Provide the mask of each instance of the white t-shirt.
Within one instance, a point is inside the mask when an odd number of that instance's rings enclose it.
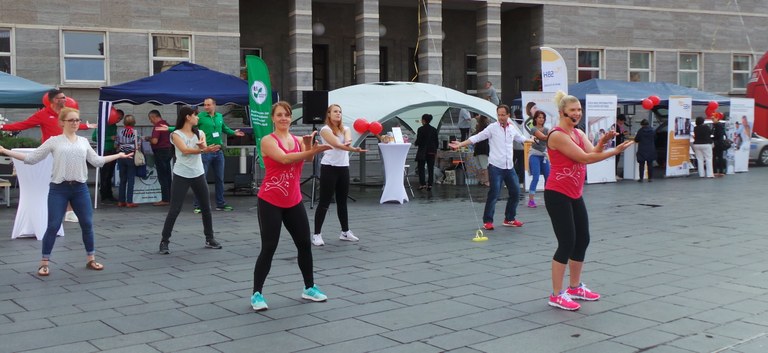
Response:
[[[175,148],[176,161],[173,167],[173,173],[179,176],[187,178],[195,178],[204,174],[204,168],[202,162],[201,154],[183,154],[179,148]],[[197,144],[200,140],[200,136],[203,136],[204,132],[199,130],[199,136],[196,136],[189,137],[180,130],[176,130],[172,133],[181,137],[187,148],[192,148],[197,149],[199,148]],[[173,138],[170,143],[174,143]]]
[[[44,143],[33,151],[26,155],[24,163],[31,165],[35,164],[46,158],[48,154],[53,154],[53,165],[51,179],[52,183],[59,184],[65,181],[75,181],[83,183],[87,182],[88,176],[86,161],[96,167],[102,167],[104,164],[104,157],[99,156],[93,149],[86,138],[78,136],[76,142],[72,142],[63,134],[50,138]]]
[[[334,147],[330,150],[325,151],[321,160],[321,165],[327,165],[341,167],[349,167],[349,154],[347,150],[338,149]],[[348,131],[348,127],[344,126],[342,131],[337,135],[335,135],[339,143],[344,144],[344,134]],[[332,133],[332,129],[328,125],[324,125],[321,129],[320,139],[323,144],[328,144],[322,136],[322,132],[327,130]]]

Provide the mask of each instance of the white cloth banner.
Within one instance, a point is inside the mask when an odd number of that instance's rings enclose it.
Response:
[[[748,167],[752,133],[754,122],[755,101],[751,98],[731,98],[730,105],[730,116],[733,121],[734,132],[729,137],[733,140],[734,158],[734,166],[735,172],[744,172],[748,171]]]
[[[46,158],[34,165],[27,165],[23,161],[14,159],[14,163],[17,175],[20,191],[18,208],[17,209],[12,232],[12,239],[19,237],[35,236],[38,240],[42,240],[47,228],[48,220],[48,196],[53,165],[53,156],[49,154]],[[28,153],[35,149],[30,148],[15,148],[13,151]],[[57,235],[64,236],[63,226],[58,229]]]
[[[560,90],[568,94],[568,89],[567,68],[565,62],[560,54],[554,49],[547,47],[541,47],[541,60],[542,92],[556,92]]]
[[[597,146],[600,139],[608,132],[616,129],[617,103],[617,95],[602,95],[586,94],[586,109],[584,113],[587,125],[587,136],[593,145]],[[616,182],[615,157],[611,157],[605,160],[587,165],[587,184],[597,183]],[[615,139],[613,139],[602,148],[605,150],[615,148]]]
[[[683,96],[669,96],[667,144],[666,176],[686,176],[690,174],[691,163],[690,162],[690,143],[692,128],[691,120],[692,116],[692,101],[691,97]]]

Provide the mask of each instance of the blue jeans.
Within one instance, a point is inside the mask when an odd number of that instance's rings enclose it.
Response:
[[[226,205],[224,198],[224,172],[225,158],[222,150],[216,151],[218,152],[205,153],[201,155],[206,177],[207,177],[209,169],[209,165],[213,167],[215,179],[215,187],[216,207],[222,207]],[[198,200],[195,196],[194,203],[194,208],[198,208]]]
[[[529,155],[529,166],[530,172],[532,176],[532,180],[529,189],[529,194],[535,194],[540,175],[543,174],[544,176],[545,184],[549,174],[550,170],[550,166],[548,162],[544,156],[533,155]]]
[[[496,203],[498,199],[503,182],[508,188],[508,198],[505,210],[505,219],[510,221],[515,220],[516,210],[518,203],[519,191],[519,181],[515,169],[501,169],[489,163],[488,170],[490,188],[488,192],[483,218],[484,223],[492,223],[495,210]]]
[[[88,188],[85,183],[71,182],[66,181],[60,184],[51,183],[48,198],[48,219],[46,231],[43,238],[42,259],[49,259],[56,240],[57,233],[62,224],[68,203],[71,204],[73,210],[78,218],[82,233],[82,238],[87,255],[93,255],[95,251],[94,248],[94,237],[92,219],[92,205]]]
[[[134,160],[131,158],[122,158],[117,160],[119,168],[120,184],[119,183],[118,201],[120,202],[133,203],[133,194],[136,172],[136,168]]]

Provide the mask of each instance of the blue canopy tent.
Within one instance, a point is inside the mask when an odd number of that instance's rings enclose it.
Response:
[[[248,94],[249,90],[247,81],[237,77],[212,70],[200,65],[187,62],[182,62],[163,72],[141,79],[113,86],[101,87],[99,100],[115,103],[123,103],[138,104],[149,103],[158,105],[169,104],[179,104],[200,105],[208,97],[214,98],[219,105],[228,104],[249,105]]]
[[[0,108],[37,108],[42,106],[42,96],[54,87],[44,85],[16,76],[8,74],[4,72],[0,72]]]
[[[661,99],[660,105],[664,106],[668,105],[668,96],[691,96],[694,105],[706,105],[710,101],[716,101],[722,106],[730,105],[730,98],[670,83],[662,82],[631,82],[612,80],[592,79],[582,82],[569,85],[569,94],[585,101],[587,94],[615,94],[618,98],[618,104],[633,105],[637,105],[641,104],[643,100],[653,95],[659,96]]]

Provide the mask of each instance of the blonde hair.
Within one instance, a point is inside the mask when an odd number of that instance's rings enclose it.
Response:
[[[327,109],[326,113],[325,124],[331,128],[332,132],[334,135],[338,135],[343,132],[344,128],[341,120],[340,120],[337,125],[332,122],[330,114],[333,107],[338,107],[341,112],[341,108],[340,105],[336,104],[331,104]]]
[[[60,121],[64,121],[67,115],[74,112],[75,113],[79,116],[79,110],[73,108],[67,107],[65,107],[60,110],[59,117],[58,117]]]
[[[562,112],[564,111],[566,105],[571,103],[578,102],[580,101],[575,96],[569,95],[568,95],[564,92],[560,90],[558,90],[555,95],[554,100],[554,102],[558,108],[559,111]]]

